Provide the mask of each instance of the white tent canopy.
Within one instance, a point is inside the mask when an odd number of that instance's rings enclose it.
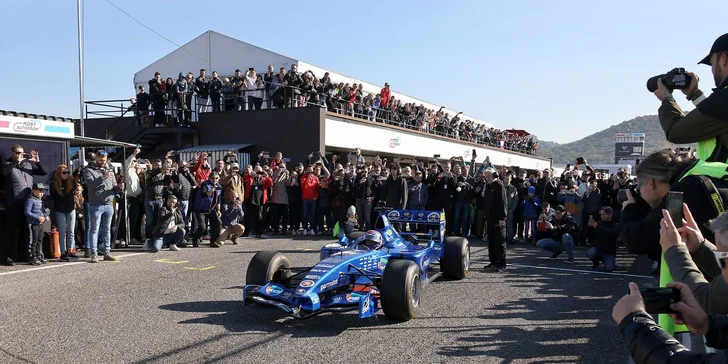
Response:
[[[297,64],[299,72],[311,71],[319,78],[323,77],[325,73],[329,72],[332,81],[338,82],[363,84],[364,92],[374,94],[379,93],[383,86],[372,84],[336,73],[241,41],[213,31],[208,31],[136,73],[134,79],[135,90],[138,85],[145,84],[154,77],[154,72],[160,72],[163,78],[170,77],[176,81],[179,73],[193,72],[197,77],[200,69],[206,69],[209,77],[213,71],[217,71],[220,77],[231,77],[236,69],[244,70],[252,66],[260,74],[267,72],[268,65],[273,65],[277,73],[280,67],[290,68],[291,64]],[[440,105],[427,102],[392,91],[391,95],[403,102],[411,102],[419,106],[421,104],[430,109],[439,110]],[[492,124],[465,114],[460,114],[460,120],[469,120],[494,128]],[[458,111],[450,109],[442,109],[452,117],[456,115]]]

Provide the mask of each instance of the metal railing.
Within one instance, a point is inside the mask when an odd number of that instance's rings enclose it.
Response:
[[[423,133],[529,155],[536,155],[537,141],[529,137],[515,136],[501,130],[477,127],[481,124],[471,124],[476,127],[453,127],[445,123],[444,119],[431,116],[428,120],[424,111],[415,107],[408,109],[403,106],[383,108],[377,106],[374,98],[361,98],[352,102],[348,96],[332,94],[326,91],[322,93],[309,89],[285,85],[260,79],[257,88],[233,90],[229,84],[217,93],[211,93],[209,98],[201,98],[188,91],[186,95],[189,100],[189,111],[184,111],[174,105],[174,101],[165,101],[166,108],[155,110],[169,116],[180,118],[179,114],[184,113],[183,118],[196,123],[198,113],[205,112],[240,111],[318,106],[326,109],[329,113],[343,115],[356,119],[372,121],[386,125],[395,126]],[[127,100],[87,101],[87,115],[100,115],[109,116],[108,111],[88,111],[88,105],[94,105],[117,110],[119,120],[129,111],[133,110],[138,125],[140,117],[154,118],[154,103],[150,101],[149,110],[145,116],[142,112],[124,104]],[[204,105],[197,102],[206,99]],[[118,106],[108,104],[120,102]],[[111,128],[118,120],[116,120],[107,129]],[[213,102],[216,97],[220,102]]]

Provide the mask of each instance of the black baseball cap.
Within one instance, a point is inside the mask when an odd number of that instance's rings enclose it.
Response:
[[[717,38],[713,44],[709,54],[697,64],[702,64],[711,65],[710,60],[711,56],[715,53],[720,52],[728,52],[728,33],[726,33]]]
[[[566,210],[564,206],[563,205],[559,205],[554,208],[555,213],[556,212],[565,212]]]

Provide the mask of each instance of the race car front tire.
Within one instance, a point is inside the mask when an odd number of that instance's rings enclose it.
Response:
[[[468,274],[470,259],[469,241],[463,237],[449,237],[445,239],[443,255],[441,259],[441,269],[445,278],[459,280],[465,278]]]
[[[287,258],[282,254],[276,251],[261,251],[256,253],[249,263],[246,275],[246,284],[264,285],[270,282],[276,283],[288,278],[283,276],[279,270],[281,268],[290,268],[290,264]]]
[[[419,304],[421,288],[421,284],[419,268],[414,262],[407,260],[390,260],[383,273],[380,291],[381,306],[384,313],[389,319],[400,321],[407,321],[415,317]]]

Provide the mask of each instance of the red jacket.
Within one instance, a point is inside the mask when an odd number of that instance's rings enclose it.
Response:
[[[302,191],[302,200],[318,200],[318,188],[320,183],[318,178],[314,175],[307,172],[302,177],[300,182]]]
[[[389,102],[391,96],[390,94],[390,90],[385,88],[383,88],[380,92],[381,97],[380,106],[381,107],[387,106]]]
[[[197,164],[193,169],[195,180],[198,187],[202,182],[203,182],[207,181],[212,170],[211,168],[202,168],[204,160],[200,157],[200,158]]]
[[[262,204],[266,204],[268,197],[268,189],[273,186],[273,180],[269,177],[263,177],[262,180],[263,187]],[[249,200],[248,199],[253,188],[252,189],[253,182],[253,176],[246,174],[243,177],[243,181],[245,186],[244,190],[245,200]]]

